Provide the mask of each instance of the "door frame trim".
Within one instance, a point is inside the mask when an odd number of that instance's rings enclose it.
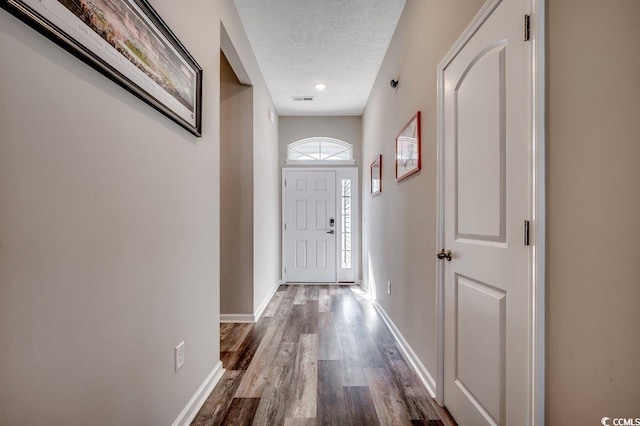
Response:
[[[352,238],[352,256],[354,279],[354,283],[359,282],[360,272],[360,215],[359,166],[350,166],[346,167],[282,167],[281,178],[281,243],[281,283],[288,283],[285,275],[286,257],[285,213],[286,207],[286,194],[285,179],[287,171],[316,172],[334,172],[336,177],[336,219],[340,214],[338,201],[339,197],[338,192],[338,179],[340,175],[340,170],[347,170],[353,173],[356,181],[355,190],[355,203],[352,204],[352,214],[355,220],[352,220],[352,226],[356,225]],[[339,237],[342,231],[340,221],[336,220],[337,228],[338,232],[335,239],[336,243],[336,284],[340,284],[340,262]]]
[[[531,300],[529,340],[530,344],[530,392],[528,425],[543,426],[545,417],[545,286],[546,216],[546,168],[545,164],[546,130],[546,100],[545,45],[546,41],[545,26],[546,0],[531,0],[532,81],[531,93],[532,97],[531,114],[532,140],[532,154],[530,182],[531,215],[533,228],[532,248],[529,261],[530,268]],[[474,18],[439,64],[437,70],[437,236],[436,252],[444,246],[444,71],[494,10],[504,0],[487,0]],[[444,262],[439,262],[437,269],[437,296],[436,300],[437,328],[436,402],[444,407],[444,348],[445,344],[444,321]]]

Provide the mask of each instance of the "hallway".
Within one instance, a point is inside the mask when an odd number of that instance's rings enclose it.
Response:
[[[455,406],[461,394],[489,423],[532,426],[595,425],[640,418],[640,308],[640,165],[639,1],[521,0],[354,0],[347,1],[245,0],[179,2],[169,0],[4,0],[0,15],[0,122],[0,337],[4,348],[0,363],[0,425],[185,426],[192,424],[447,423],[429,397],[433,392],[461,426],[483,423],[467,419]],[[288,285],[283,212],[283,169],[357,168],[350,201],[342,178],[336,180],[336,215],[316,215],[315,228],[337,241],[337,269],[353,269],[351,280],[372,292],[374,306],[354,287]],[[114,49],[111,31],[96,31],[74,7],[81,3],[98,8],[110,3],[149,11],[108,18],[132,36]],[[535,263],[500,288],[492,276],[516,265],[498,252],[504,248],[528,252]],[[504,8],[504,32],[466,43],[486,14]],[[142,70],[140,60],[175,56],[169,67],[181,89],[167,84],[164,72]],[[322,163],[336,151],[309,149],[320,138],[344,141],[353,155]],[[406,124],[420,111],[419,143],[402,159]],[[536,144],[530,149],[513,150],[526,139],[509,135],[516,112]],[[340,212],[359,233],[339,240]],[[507,86],[524,75],[535,78],[507,99]],[[419,158],[420,170],[405,179],[395,173]],[[312,246],[300,239],[300,258],[311,257]],[[186,107],[187,124],[169,112]],[[485,149],[476,142],[482,133],[494,142]],[[462,360],[477,374],[457,374]],[[183,59],[202,70],[181,72]],[[140,32],[128,28],[134,16],[139,16]],[[201,120],[200,136],[187,126]],[[514,171],[533,173],[511,181]],[[485,181],[485,194],[473,188]]]
[[[317,424],[350,425],[403,424],[426,425],[444,425],[428,393],[404,358],[396,342],[372,304],[366,300],[358,286],[312,285],[306,286],[281,285],[257,324],[221,324],[221,358],[226,372],[193,421],[192,425],[246,425],[312,425]]]

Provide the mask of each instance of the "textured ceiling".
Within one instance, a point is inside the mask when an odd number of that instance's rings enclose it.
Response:
[[[236,6],[279,115],[361,115],[405,3],[405,0],[234,0]],[[293,101],[292,96],[315,96],[314,101]],[[324,82],[328,87],[322,91],[316,90],[313,85],[318,82]]]

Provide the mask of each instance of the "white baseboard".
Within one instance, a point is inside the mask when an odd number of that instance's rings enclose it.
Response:
[[[220,323],[255,323],[255,316],[252,314],[220,314]]]
[[[278,280],[275,285],[270,291],[269,293],[262,302],[254,314],[220,314],[220,323],[254,323],[258,321],[276,291],[277,291],[278,287],[284,283],[282,280]]]
[[[436,398],[436,383],[433,377],[422,363],[418,357],[384,309],[379,303],[378,301],[373,301],[374,306],[379,313],[396,340],[404,354],[428,391],[432,398]]]
[[[301,286],[322,285],[331,285],[346,286],[357,285],[357,283],[355,282],[282,282],[282,284],[297,286]]]
[[[218,362],[199,388],[173,423],[172,426],[186,426],[190,425],[200,409],[224,373],[225,371],[221,361]]]
[[[282,280],[278,280],[275,285],[259,306],[254,315],[254,321],[257,322],[263,313],[275,293],[283,282]]]

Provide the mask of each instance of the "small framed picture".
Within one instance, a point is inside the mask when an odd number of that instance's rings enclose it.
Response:
[[[378,155],[378,157],[373,162],[370,167],[371,169],[371,195],[374,196],[382,192],[382,155]]]
[[[405,125],[396,138],[396,181],[400,181],[419,171],[421,167],[421,114],[419,110],[410,121]]]

